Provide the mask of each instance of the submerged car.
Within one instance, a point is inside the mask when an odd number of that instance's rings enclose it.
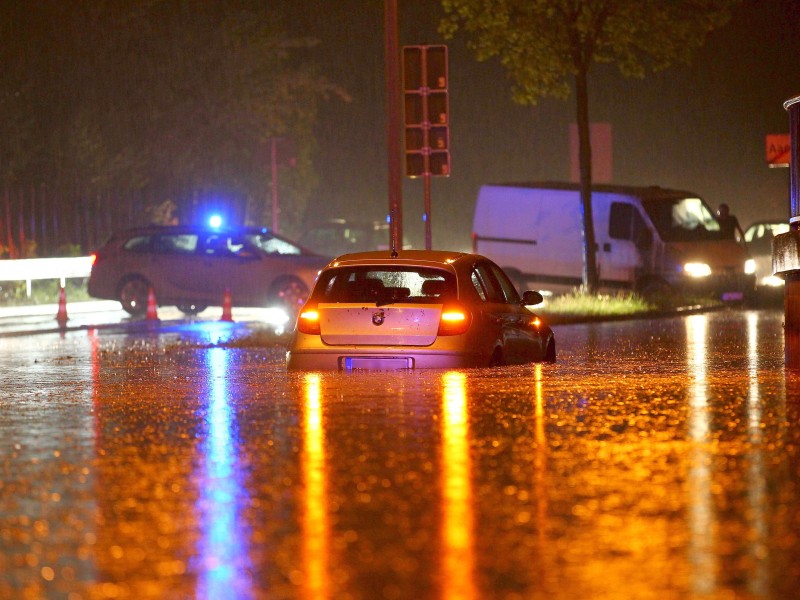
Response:
[[[287,368],[309,370],[378,370],[475,367],[526,363],[535,361],[554,362],[556,357],[555,339],[549,326],[528,308],[542,302],[542,296],[536,291],[525,291],[521,298],[508,276],[494,263],[481,255],[441,251],[408,250],[397,253],[378,251],[344,255],[331,262],[321,273],[306,304],[300,312],[287,355]]]
[[[772,239],[777,235],[788,232],[790,228],[788,221],[772,220],[774,221],[760,221],[752,224],[745,230],[744,238],[755,264],[756,287],[761,291],[767,290],[771,288],[782,288],[785,280],[774,275],[772,269]]]
[[[175,305],[186,314],[197,314],[209,306],[221,305],[228,291],[232,306],[273,307],[284,309],[292,319],[305,301],[318,273],[331,260],[309,252],[291,241],[261,228],[219,229],[188,226],[150,226],[118,232],[93,255],[94,259],[88,284],[88,294],[94,297],[119,300],[124,310],[135,316],[143,315],[147,307],[148,293],[151,288],[159,305]]]

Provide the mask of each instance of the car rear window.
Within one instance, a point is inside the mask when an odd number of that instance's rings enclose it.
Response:
[[[455,276],[447,271],[431,268],[399,267],[386,268],[366,267],[344,267],[327,271],[322,274],[316,289],[317,301],[336,303],[406,302],[413,303],[440,303],[448,299],[456,297],[456,283]]]

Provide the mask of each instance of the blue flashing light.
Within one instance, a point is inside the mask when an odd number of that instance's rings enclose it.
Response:
[[[210,217],[208,221],[210,227],[215,228],[215,229],[221,227],[223,220],[221,216],[216,214]]]

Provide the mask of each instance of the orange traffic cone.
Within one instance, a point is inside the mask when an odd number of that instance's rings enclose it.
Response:
[[[153,287],[150,285],[148,292],[148,296],[146,316],[146,320],[159,320],[157,312],[157,306],[156,299]]]
[[[232,299],[230,289],[226,288],[223,299],[222,312],[221,321],[229,322],[233,322],[232,313]]]
[[[66,302],[66,294],[65,289],[62,285],[60,288],[59,295],[58,311],[56,316],[56,320],[61,328],[65,327],[68,320]]]

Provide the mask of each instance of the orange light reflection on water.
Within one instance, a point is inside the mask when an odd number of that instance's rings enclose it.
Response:
[[[326,505],[327,482],[324,426],[321,402],[321,379],[318,373],[306,373],[304,379],[305,401],[303,415],[303,432],[304,436],[302,466],[305,485],[304,490],[304,510],[302,526],[302,554],[304,571],[303,596],[310,599],[328,598],[330,594],[328,551],[329,524]]]
[[[544,549],[547,541],[547,513],[548,509],[547,498],[547,445],[545,431],[545,421],[542,379],[543,381],[542,364],[538,363],[534,365],[535,398],[534,417],[535,415],[534,436],[536,447],[534,457],[534,481],[536,491],[535,495],[537,523],[537,538],[540,549]]]
[[[767,502],[767,487],[765,473],[767,468],[764,457],[762,422],[763,415],[759,379],[758,327],[759,323],[758,313],[750,312],[747,316],[747,341],[748,371],[750,383],[747,406],[748,424],[748,440],[752,449],[749,454],[750,464],[748,471],[748,501],[750,527],[752,531],[749,549],[750,557],[755,566],[753,576],[748,582],[748,590],[756,596],[766,597],[768,590],[769,575],[767,558],[769,554],[766,542],[768,535],[768,525],[765,509]]]
[[[463,373],[452,371],[443,374],[443,503],[443,520],[442,531],[443,547],[442,598],[468,600],[477,597],[474,576],[475,560],[474,553],[471,470],[466,385],[466,377]]]
[[[707,342],[708,316],[702,314],[687,317],[688,374],[691,380],[688,402],[689,410],[688,417],[689,439],[692,444],[688,477],[689,504],[689,555],[691,570],[691,585],[694,593],[707,594],[715,592],[717,587],[717,562],[714,549],[716,544],[714,533],[715,515],[712,491],[712,475],[710,445],[710,427],[707,372],[709,360]]]

